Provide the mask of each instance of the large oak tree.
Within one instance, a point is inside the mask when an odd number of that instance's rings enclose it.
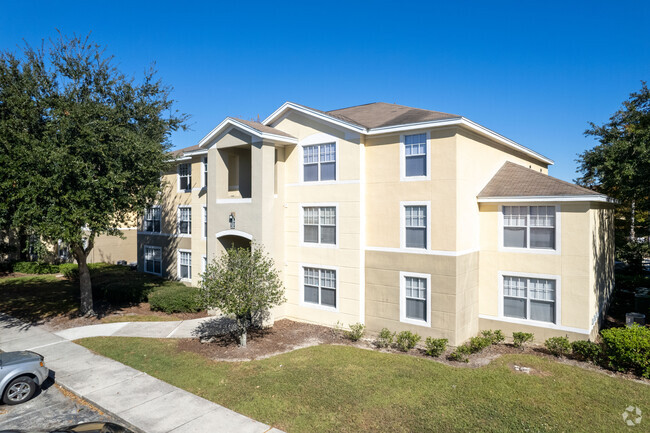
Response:
[[[93,314],[92,290],[87,258],[98,235],[122,235],[117,228],[132,222],[133,217],[156,198],[161,189],[161,172],[166,169],[169,158],[169,138],[172,131],[185,127],[186,116],[173,110],[173,101],[169,96],[171,89],[162,84],[151,68],[138,83],[120,72],[113,64],[115,59],[88,38],[61,36],[44,44],[38,50],[26,45],[16,53],[2,51],[0,58],[0,228],[18,230],[28,228],[49,241],[61,240],[67,244],[79,265],[79,273],[82,314]]]

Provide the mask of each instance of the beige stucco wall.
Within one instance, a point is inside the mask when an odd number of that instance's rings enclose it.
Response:
[[[481,246],[479,272],[479,310],[484,319],[499,320],[498,313],[500,300],[498,295],[499,272],[513,272],[556,276],[559,286],[559,299],[560,313],[556,326],[550,325],[546,328],[538,327],[538,337],[570,334],[575,336],[580,335],[584,338],[588,338],[592,329],[592,319],[596,311],[594,291],[603,291],[594,285],[596,277],[601,280],[601,285],[610,287],[613,280],[601,272],[604,267],[608,267],[612,256],[602,258],[608,265],[594,266],[594,243],[601,234],[594,230],[595,221],[594,210],[589,202],[562,202],[560,203],[536,203],[545,205],[555,204],[560,209],[556,216],[560,226],[559,253],[544,254],[537,252],[509,252],[499,249],[499,223],[500,213],[498,204],[480,204],[480,214]],[[520,324],[512,325],[500,320],[504,330],[509,329],[519,330]],[[483,328],[487,322],[481,321]]]
[[[95,238],[94,245],[88,257],[88,263],[94,263],[102,262],[109,263],[115,263],[124,259],[128,263],[132,263],[137,262],[137,227],[121,229],[124,239],[117,236],[99,236]]]

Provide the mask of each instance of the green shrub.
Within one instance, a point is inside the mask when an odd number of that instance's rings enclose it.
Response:
[[[395,332],[391,332],[388,328],[383,328],[380,332],[376,340],[375,341],[375,345],[379,348],[383,348],[391,346],[393,342],[395,336]]]
[[[427,337],[425,341],[425,353],[429,356],[435,357],[439,357],[441,354],[445,352],[448,340],[443,338],[437,339],[431,337]]]
[[[602,345],[591,341],[583,340],[579,340],[571,343],[572,354],[578,359],[584,361],[588,361],[597,364],[601,363],[603,356],[603,350]]]
[[[197,312],[202,309],[200,302],[198,288],[186,286],[181,284],[169,284],[161,287],[149,293],[148,298],[151,310],[169,313]]]
[[[505,340],[505,336],[501,330],[485,330],[481,332],[482,336],[490,339],[491,340],[491,344],[495,345],[501,343]]]
[[[361,323],[355,323],[357,324],[352,324],[349,326],[350,330],[349,331],[345,331],[345,336],[352,341],[357,341],[362,338],[365,332],[365,328],[367,327]]]
[[[478,336],[470,338],[468,345],[470,353],[476,353],[480,352],[492,344],[492,339],[489,337]]]
[[[461,345],[456,348],[448,357],[449,360],[468,363],[469,359],[468,357],[471,353],[471,348],[467,345]]]
[[[399,350],[406,352],[414,348],[421,339],[419,335],[410,331],[403,331],[397,334],[396,341],[396,345]]]
[[[631,327],[605,329],[601,333],[605,349],[605,354],[609,367],[618,371],[631,371],[646,378],[650,378],[650,329],[635,324]]]
[[[557,357],[564,357],[568,355],[571,350],[571,346],[568,337],[551,337],[546,340],[544,344],[551,354]]]
[[[51,264],[40,262],[32,262],[23,261],[17,262],[13,265],[13,272],[19,273],[32,274],[54,274],[59,272],[59,265]]]
[[[65,277],[70,280],[77,280],[78,278],[78,266],[77,264],[69,263],[65,263],[60,265],[59,266],[59,270],[64,276]]]
[[[518,348],[523,348],[524,345],[534,339],[534,334],[532,333],[518,332],[513,332],[513,345]]]

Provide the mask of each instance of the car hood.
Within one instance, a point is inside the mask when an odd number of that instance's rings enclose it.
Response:
[[[14,352],[4,352],[0,353],[0,366],[6,367],[9,366],[27,362],[40,361],[44,358],[35,352],[27,351],[16,351]]]

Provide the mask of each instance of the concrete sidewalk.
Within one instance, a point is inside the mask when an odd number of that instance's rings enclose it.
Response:
[[[68,340],[74,340],[82,338],[104,336],[146,337],[151,338],[195,338],[201,335],[200,329],[202,325],[207,328],[211,323],[223,319],[214,317],[204,317],[206,318],[178,321],[140,322],[120,322],[85,326],[67,329],[59,331],[54,334]]]
[[[194,433],[213,432],[276,433],[280,431],[185,391],[110,359],[97,355],[59,335],[54,334],[38,327],[26,325],[8,316],[0,314],[0,351],[33,350],[43,355],[47,366],[54,372],[57,383],[105,411],[112,414],[145,433]]]

